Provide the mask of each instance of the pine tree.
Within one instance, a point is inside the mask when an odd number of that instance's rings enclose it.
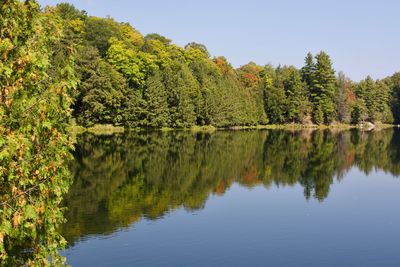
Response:
[[[166,68],[164,72],[164,82],[165,86],[168,96],[168,102],[170,122],[172,127],[182,128],[183,127],[189,127],[195,124],[196,117],[195,116],[195,107],[191,96],[195,94],[195,89],[198,85],[190,70],[186,65],[177,62],[171,67]]]
[[[353,103],[352,108],[351,117],[351,121],[353,124],[357,124],[362,123],[368,118],[368,111],[365,103],[363,99],[358,99]]]
[[[391,91],[390,87],[382,81],[378,80],[376,83],[376,87],[375,100],[377,103],[377,108],[378,116],[377,120],[378,122],[389,123],[393,123],[394,119],[393,113],[392,113],[390,105]]]
[[[196,120],[199,125],[210,125],[221,126],[220,124],[224,121],[223,117],[224,107],[226,104],[222,98],[223,93],[220,89],[222,88],[222,76],[216,65],[212,61],[205,59],[200,60],[196,60],[190,64],[193,74],[196,79],[198,83],[198,89],[200,93],[200,97],[198,103],[196,115]]]
[[[358,98],[363,100],[368,111],[367,121],[376,122],[383,122],[392,123],[394,119],[390,106],[390,95],[391,97],[390,87],[381,81],[375,81],[368,75],[367,78],[359,83],[356,88],[356,94]]]
[[[96,48],[89,46],[79,48],[77,56],[76,69],[80,79],[80,83],[75,97],[74,110],[74,114],[77,119],[78,123],[88,126],[96,123],[107,124],[119,124],[123,123],[123,110],[127,100],[126,95],[128,90],[127,83],[123,76],[118,72],[107,62],[101,59]]]
[[[145,109],[146,109],[145,116],[146,118],[144,124],[148,127],[164,127],[169,125],[169,112],[168,107],[167,96],[164,85],[162,82],[162,77],[160,71],[157,70],[148,78],[145,89],[143,94],[143,98],[146,104]]]
[[[399,122],[400,124],[400,72],[398,72],[393,75],[392,76],[385,79],[385,83],[389,86],[391,94],[390,99],[391,112],[393,117],[394,117],[394,122],[398,124]]]
[[[310,89],[311,87],[312,89],[313,77],[315,70],[315,64],[313,56],[309,51],[305,59],[305,65],[302,67],[301,72],[302,79]]]
[[[335,118],[335,97],[336,93],[335,80],[336,82],[335,73],[329,55],[322,51],[315,56],[316,60],[315,71],[313,77],[311,92],[311,98],[314,106],[314,110],[321,108],[324,117],[324,123],[330,124]],[[317,106],[322,105],[321,107]]]
[[[126,102],[123,109],[122,114],[124,124],[130,128],[144,127],[148,127],[147,120],[147,102],[143,99],[143,95],[140,90],[136,90],[130,89],[132,90],[128,90],[126,97]]]
[[[322,108],[323,104],[322,103],[318,103],[317,105],[316,103],[313,113],[313,117],[314,121],[316,124],[321,125],[324,123],[324,114]]]
[[[288,122],[302,122],[303,118],[306,116],[309,111],[309,105],[308,100],[306,94],[306,84],[301,80],[301,76],[298,70],[294,67],[284,67],[282,72],[283,78],[283,83],[287,100],[287,107],[286,118]]]

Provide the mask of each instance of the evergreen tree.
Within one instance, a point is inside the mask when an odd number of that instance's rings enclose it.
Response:
[[[191,97],[194,93],[198,85],[190,70],[186,65],[177,62],[170,68],[166,68],[164,71],[164,82],[165,86],[168,96],[168,102],[170,122],[172,127],[179,127],[177,128],[187,127],[191,126],[195,124],[195,107],[193,101]]]
[[[391,105],[391,101],[390,99],[392,94],[391,91],[390,87],[382,81],[378,80],[376,83],[375,100],[377,104],[376,105],[377,110],[376,111],[376,121],[386,123],[393,123],[394,119],[393,113],[392,113],[390,105]]]
[[[127,92],[126,98],[126,102],[125,107],[122,113],[124,124],[130,128],[149,127],[147,123],[147,102],[143,99],[143,95],[141,91],[132,89]]]
[[[391,94],[390,99],[390,104],[395,123],[400,123],[400,72],[398,72],[393,75],[392,76],[385,79],[384,82],[389,86]]]
[[[375,81],[369,76],[364,80],[363,80],[357,85],[356,90],[357,99],[358,98],[363,100],[368,111],[367,121],[376,122],[385,122],[390,123],[394,120],[390,110],[390,98],[391,94],[390,91],[390,87],[381,81]]]
[[[305,59],[305,65],[302,67],[301,72],[302,79],[310,89],[312,88],[313,84],[313,77],[315,70],[315,64],[313,56],[310,52],[308,52]]]
[[[204,58],[200,60],[196,60],[190,64],[193,74],[197,81],[199,86],[199,90],[200,94],[198,99],[199,99],[197,107],[196,118],[197,124],[202,125],[213,125],[220,126],[219,124],[223,119],[223,113],[224,107],[226,103],[222,103],[221,94],[220,88],[220,84],[222,76],[215,64],[208,60]]]
[[[77,71],[80,82],[78,89],[78,93],[75,97],[74,114],[80,124],[87,125],[92,125],[96,123],[109,124],[119,124],[123,122],[122,112],[126,103],[127,83],[123,76],[119,73],[109,64],[100,58],[96,48],[88,46],[79,49],[77,56]]]
[[[316,102],[313,112],[313,119],[316,124],[321,125],[324,123],[324,114],[322,108],[323,104],[322,102],[318,102],[317,104]]]
[[[332,122],[335,118],[335,98],[336,92],[335,81],[336,83],[335,73],[329,55],[322,51],[315,57],[316,61],[315,70],[313,77],[311,91],[311,100],[314,106],[314,112],[319,115],[319,108],[322,111],[324,119],[323,121],[328,124]]]
[[[365,101],[362,99],[358,99],[353,103],[352,107],[351,116],[351,121],[353,124],[357,124],[362,123],[368,118],[368,110],[366,106]]]
[[[280,74],[280,70],[275,71],[272,66],[268,65],[270,66],[266,66],[264,78],[264,91],[265,111],[267,115],[270,122],[277,124],[283,123],[285,122],[287,106],[287,101],[283,84],[281,80]]]
[[[160,71],[154,71],[147,81],[146,87],[143,94],[143,98],[145,102],[145,116],[146,118],[144,123],[143,121],[143,125],[149,127],[164,127],[170,125],[169,118],[169,114],[167,96],[164,84],[162,82],[162,77]]]
[[[286,120],[289,122],[302,122],[309,112],[309,105],[308,100],[306,94],[306,84],[302,82],[300,72],[296,68],[291,66],[292,67],[284,67],[282,70],[282,74],[283,84],[285,89],[285,93],[287,101],[286,112]]]

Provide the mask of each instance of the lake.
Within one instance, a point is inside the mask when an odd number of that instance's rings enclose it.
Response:
[[[310,131],[282,131],[278,130],[220,131],[213,133],[195,133],[183,131],[165,132],[133,132],[110,136],[80,135],[77,140],[76,150],[70,168],[74,178],[74,183],[64,201],[67,222],[61,230],[70,245],[63,253],[71,266],[342,266],[400,266],[400,170],[400,131],[396,129],[365,132],[359,130],[339,131],[322,130]]]

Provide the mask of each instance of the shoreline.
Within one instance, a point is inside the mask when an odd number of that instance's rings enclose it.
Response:
[[[217,131],[231,131],[254,130],[289,130],[293,131],[310,130],[323,130],[327,129],[338,130],[342,130],[357,129],[369,131],[374,130],[380,130],[388,128],[399,128],[400,125],[394,124],[366,124],[354,125],[344,124],[322,125],[313,125],[291,124],[273,124],[265,125],[243,126],[215,127],[211,125],[205,126],[193,126],[189,128],[172,128],[168,127],[158,128],[128,128],[121,126],[116,126],[109,124],[97,124],[90,127],[86,127],[78,125],[71,125],[68,127],[68,131],[73,134],[80,134],[88,132],[97,135],[109,135],[133,131],[163,131],[161,132],[175,131],[208,132],[209,133]]]

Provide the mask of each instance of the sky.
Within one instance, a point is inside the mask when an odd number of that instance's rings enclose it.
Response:
[[[331,56],[336,71],[342,71],[353,80],[358,81],[369,75],[376,79],[381,79],[400,70],[400,14],[400,0],[277,0],[273,1],[249,0],[203,0],[199,1],[183,0],[75,0],[38,0],[41,5],[54,5],[60,2],[68,2],[80,9],[86,10],[89,15],[104,17],[109,16],[120,22],[128,22],[143,34],[158,33],[172,39],[174,43],[182,46],[193,41],[206,45],[212,56],[225,56],[235,68],[252,61],[260,65],[271,64],[302,66],[307,52],[317,53],[323,49]]]

